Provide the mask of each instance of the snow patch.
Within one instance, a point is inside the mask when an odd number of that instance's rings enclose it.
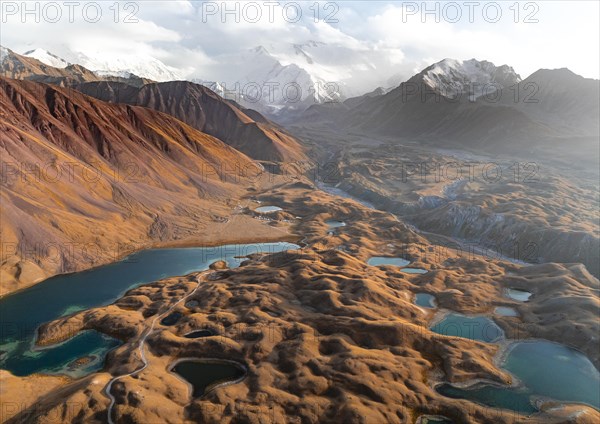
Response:
[[[8,49],[0,45],[0,64],[3,64],[7,57],[9,56],[10,52]]]
[[[25,52],[23,55],[24,56],[36,59],[45,64],[57,68],[66,68],[69,64],[68,62],[61,58],[51,53],[46,50],[39,48]]]
[[[138,76],[160,82],[179,80],[183,79],[178,70],[165,64],[156,58],[146,55],[141,54],[124,56],[120,55],[113,55],[102,53],[87,53],[79,52],[73,54],[70,61],[78,64],[92,71],[98,75],[105,76],[114,76],[128,78],[133,74]]]
[[[455,98],[466,93],[471,101],[484,94],[490,94],[500,89],[516,84],[522,80],[511,67],[504,65],[498,67],[487,61],[479,61],[475,59],[461,61],[453,59],[445,59],[425,69],[421,74],[423,82],[436,91],[449,98]]]

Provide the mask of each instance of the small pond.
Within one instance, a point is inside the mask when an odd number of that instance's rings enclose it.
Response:
[[[213,336],[217,334],[215,331],[208,329],[203,329],[201,330],[196,330],[191,332],[184,335],[185,338],[197,338],[208,337]]]
[[[518,301],[522,302],[526,302],[529,300],[533,293],[523,290],[509,288],[506,291],[507,296],[512,299]]]
[[[400,267],[404,267],[411,262],[403,258],[397,257],[381,257],[375,256],[377,257],[371,257],[367,262],[368,265],[375,266],[388,265]]]
[[[229,382],[233,383],[241,381],[247,373],[242,365],[231,361],[207,360],[182,360],[174,365],[170,370],[179,375],[192,385],[192,397],[201,397],[213,388],[221,384]]]
[[[262,206],[255,209],[255,211],[259,213],[271,213],[284,210],[280,207],[276,206]]]
[[[174,312],[164,317],[160,322],[160,324],[166,326],[171,326],[177,323],[182,316],[182,313],[178,312]]]
[[[325,222],[328,227],[329,230],[332,230],[338,228],[347,226],[346,225],[346,223],[342,221],[332,220],[330,220],[325,221]]]
[[[427,293],[417,293],[415,297],[415,304],[421,307],[428,308],[436,308],[435,298],[436,297],[432,295]]]
[[[465,338],[490,343],[498,341],[504,337],[503,330],[490,318],[483,316],[467,316],[456,313],[449,313],[443,319],[432,326],[431,329],[433,332],[447,336],[452,336]]]
[[[402,268],[401,271],[405,273],[416,274],[424,274],[428,272],[429,271],[421,268],[412,268],[408,267],[406,268]]]
[[[196,300],[190,300],[185,303],[185,307],[191,309],[195,308],[199,306],[199,302]]]
[[[510,307],[499,306],[494,309],[494,313],[501,316],[512,317],[517,317],[520,315],[519,314],[514,308]]]

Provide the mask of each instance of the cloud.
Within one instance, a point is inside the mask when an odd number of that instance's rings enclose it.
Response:
[[[219,80],[222,75],[231,75],[244,69],[226,69],[232,65],[230,58],[258,45],[263,45],[285,64],[294,62],[326,78],[338,78],[360,90],[368,90],[385,83],[393,75],[395,83],[408,77],[433,62],[448,57],[459,59],[486,59],[498,64],[509,64],[524,77],[541,67],[567,67],[584,76],[599,78],[598,8],[598,2],[580,2],[566,8],[562,2],[536,2],[538,23],[527,24],[522,22],[527,12],[521,2],[519,23],[515,23],[508,3],[502,3],[503,13],[502,20],[492,24],[476,14],[473,23],[464,18],[455,24],[442,20],[438,23],[430,16],[424,21],[419,13],[406,20],[406,8],[411,2],[395,3],[373,2],[320,2],[316,8],[313,3],[301,3],[303,15],[295,22],[285,16],[284,1],[274,8],[271,20],[266,8],[261,9],[261,19],[254,22],[244,18],[243,11],[248,3],[238,4],[238,16],[227,14],[221,9],[223,2],[213,3],[220,8],[216,13],[207,15],[208,2],[172,1],[138,1],[136,9],[125,9],[125,3],[120,3],[118,23],[114,22],[113,2],[102,2],[103,16],[97,23],[89,23],[78,14],[73,24],[64,20],[57,23],[35,22],[11,16],[0,28],[0,43],[19,52],[36,47],[45,48],[59,55],[72,51],[109,53],[115,55],[149,55],[194,77]],[[325,47],[304,49],[316,60],[312,65],[292,47],[309,41],[325,43]],[[125,23],[125,17],[133,11],[137,23]],[[328,3],[340,8],[326,9]],[[255,15],[247,8],[247,18]],[[423,2],[412,2],[421,8]],[[229,1],[226,7],[235,8]]]
[[[489,60],[497,64],[509,64],[525,77],[542,67],[552,68],[567,67],[585,76],[599,78],[599,6],[597,2],[573,2],[573,7],[565,7],[563,2],[529,2],[537,5],[537,9],[525,9],[521,2],[518,16],[509,8],[512,4],[502,2],[502,18],[497,23],[484,18],[483,12],[473,14],[474,19],[471,23],[464,8],[462,18],[459,23],[451,23],[443,18],[436,22],[435,17],[418,13],[409,16],[404,6],[387,5],[380,13],[368,17],[365,24],[355,31],[355,36],[373,40],[382,48],[397,47],[406,54],[406,60],[422,66],[447,57],[462,59],[476,58]],[[524,23],[529,14],[537,23]]]

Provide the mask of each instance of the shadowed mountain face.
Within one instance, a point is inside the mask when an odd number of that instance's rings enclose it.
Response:
[[[523,81],[507,66],[495,67],[489,63],[447,61],[432,65],[388,93],[366,95],[337,104],[316,106],[306,111],[303,118],[296,126],[298,136],[305,138],[322,156],[339,158],[336,187],[381,209],[387,210],[425,231],[466,240],[529,262],[581,262],[595,276],[600,272],[598,261],[599,244],[596,206],[598,197],[599,125],[599,81],[580,77],[566,69],[539,70]],[[498,166],[496,180],[482,170]]]
[[[594,160],[598,158],[599,81],[581,77],[566,69],[539,70],[523,81],[507,66],[496,67],[488,62],[467,61],[461,62],[446,60],[429,67],[385,95],[366,95],[334,106],[326,105],[312,107],[304,113],[304,121],[324,120],[332,122],[351,131],[422,140],[433,144],[481,149],[490,152],[518,153],[556,149],[559,153]]]
[[[98,247],[88,254],[100,263],[114,252],[107,244],[133,240],[148,241],[172,240],[186,237],[202,229],[207,218],[248,184],[240,184],[249,175],[255,176],[259,168],[250,158],[214,137],[199,131],[169,115],[141,107],[105,103],[71,90],[28,81],[0,79],[0,152],[2,159],[2,235],[4,244],[13,243],[15,256],[5,253],[2,266],[4,290],[20,277],[32,283],[48,271],[77,269],[85,252],[76,249],[68,255],[61,254],[48,264],[48,243],[65,246],[70,242],[99,242]],[[26,265],[13,260],[25,251],[37,260]]]
[[[243,111],[232,103],[222,98],[204,86],[184,81],[148,84],[140,88],[112,82],[96,82],[77,85],[76,89],[86,94],[111,103],[122,103],[147,107],[169,114],[199,130],[216,137],[251,157],[258,160],[279,162],[305,160],[303,149],[294,138],[271,123],[255,111]]]
[[[542,69],[537,71],[516,86],[501,96],[499,104],[512,107],[523,113],[532,120],[548,126],[561,135],[577,135],[591,137],[597,137],[599,132],[600,96],[600,81],[581,77],[564,68],[552,70]]]

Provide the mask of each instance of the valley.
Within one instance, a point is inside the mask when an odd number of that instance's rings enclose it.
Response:
[[[265,116],[192,81],[155,82],[129,74],[108,77],[35,50],[26,56],[4,49],[0,82],[2,260],[0,264],[0,421],[4,423],[340,423],[594,423],[600,421],[600,274],[599,189],[597,121],[598,82],[564,70],[540,70],[523,80],[511,67],[485,61],[445,59],[427,67],[391,90],[378,90],[340,102],[316,104],[290,115]],[[499,94],[532,82],[539,84],[540,107],[511,102],[485,103],[477,86],[492,83]]]
[[[269,176],[261,183],[264,166],[218,139],[195,129],[167,115],[145,108],[101,103],[72,90],[46,85],[5,79],[0,82],[2,109],[2,224],[3,246],[1,295],[19,289],[55,274],[76,271],[116,260],[140,249],[156,246],[214,245],[223,242],[246,242],[248,237],[240,234],[239,228],[251,228],[259,238],[279,240],[290,237],[285,230],[265,231],[264,225],[241,214],[230,214],[240,196],[263,184],[273,184]],[[39,202],[40,192],[45,196],[44,207]]]
[[[465,256],[477,253],[524,263],[559,262],[582,262],[597,278],[599,270],[597,258],[600,253],[600,234],[597,226],[598,216],[594,208],[599,200],[596,182],[599,177],[598,172],[565,166],[562,161],[528,153],[521,155],[488,155],[467,150],[448,149],[433,143],[426,145],[412,141],[349,133],[344,136],[321,128],[317,129],[298,127],[294,132],[310,146],[317,146],[316,151],[328,172],[317,176],[342,193],[346,193],[374,207],[394,213],[401,219],[428,234],[441,245],[462,250]],[[345,147],[336,150],[342,138]]]
[[[237,419],[284,419],[292,413],[308,420],[333,421],[333,410],[366,420],[402,422],[422,415],[442,415],[456,421],[507,422],[559,422],[567,416],[580,422],[594,422],[599,412],[584,406],[555,408],[548,406],[525,411],[490,408],[436,393],[438,381],[461,385],[480,380],[504,384],[515,380],[494,360],[500,351],[496,341],[470,341],[466,333],[438,335],[427,329],[434,315],[412,304],[415,293],[425,290],[435,296],[437,308],[471,315],[490,314],[495,307],[510,305],[519,311],[520,318],[493,316],[507,340],[548,339],[579,347],[598,365],[595,312],[599,282],[582,267],[553,264],[522,266],[483,256],[461,257],[447,248],[448,257],[427,254],[433,245],[389,214],[368,208],[359,203],[315,190],[307,183],[285,183],[256,196],[263,204],[278,205],[282,213],[294,215],[293,233],[304,235],[303,248],[277,254],[253,255],[238,268],[217,269],[200,274],[168,278],[130,290],[113,304],[95,307],[58,318],[40,328],[37,344],[50,345],[87,329],[122,339],[123,344],[109,353],[103,369],[82,380],[68,381],[61,391],[52,390],[54,377],[47,376],[49,389],[34,408],[24,409],[7,422],[14,422],[69,413],[89,421],[104,421],[109,404],[104,391],[112,375],[124,375],[109,388],[115,399],[114,419],[147,422],[166,416],[212,422]],[[191,398],[186,384],[168,371],[171,358],[223,358],[247,366],[247,374],[239,384],[221,386],[199,398]],[[409,257],[410,264],[429,271],[425,274],[408,274],[393,265],[367,266],[370,256]],[[534,296],[526,303],[511,300],[502,294],[507,289],[528,289]],[[362,362],[370,365],[369,385],[351,380]],[[196,339],[181,336],[195,329],[210,329],[212,334]],[[35,375],[3,380],[13,390]],[[326,220],[341,219],[346,225],[329,234]],[[148,365],[140,369],[137,342],[145,339],[143,354]],[[177,321],[158,325],[159,321],[173,311],[180,312]],[[286,401],[285,392],[306,400],[306,404]],[[232,266],[231,259],[214,252],[209,260],[224,259]],[[162,392],[160,387],[177,388],[176,396]],[[162,406],[152,410],[138,408],[149,402]],[[63,396],[68,395],[67,405],[81,405],[66,412]],[[342,395],[327,382],[338,381],[334,387],[345,387]],[[78,388],[83,383],[88,389],[83,399]],[[589,308],[582,309],[582,299],[588,296]],[[426,396],[428,408],[424,409],[420,396]],[[234,408],[221,409],[235,399]],[[381,407],[402,404],[401,409]],[[561,302],[555,294],[564,292]],[[263,396],[254,398],[253,389]],[[579,308],[569,306],[577,300]]]

